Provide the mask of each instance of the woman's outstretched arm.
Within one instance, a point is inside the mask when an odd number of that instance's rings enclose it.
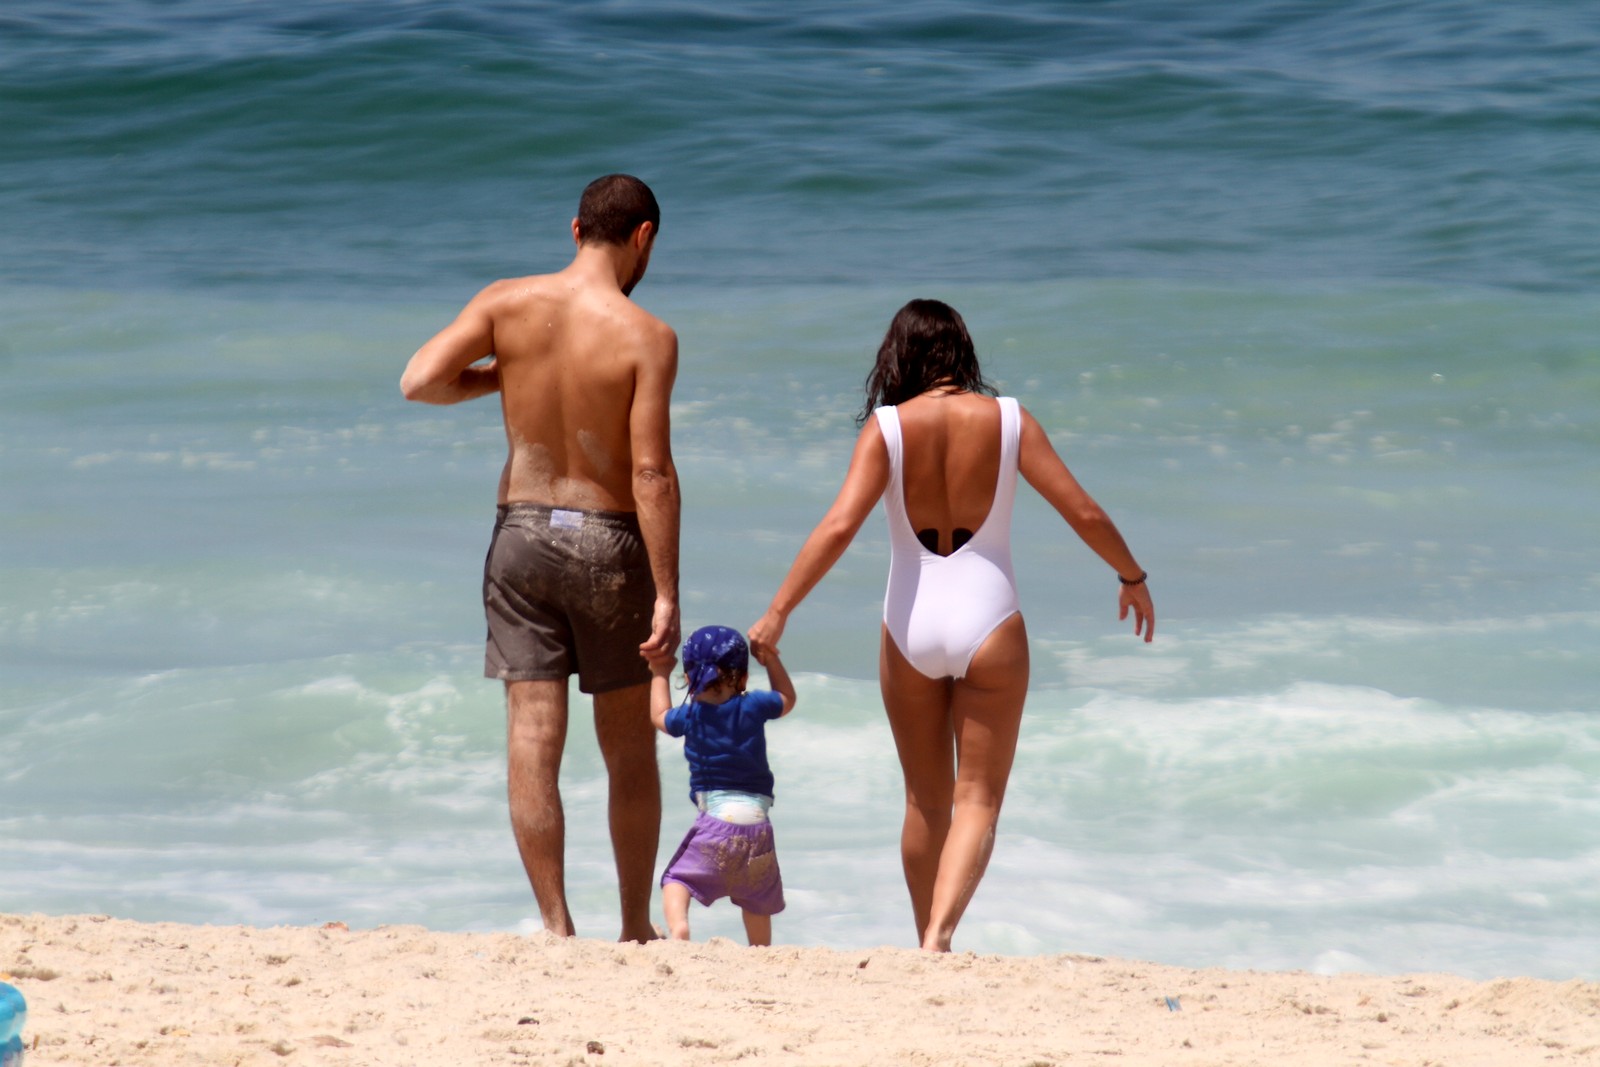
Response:
[[[748,636],[752,650],[776,651],[789,615],[834,565],[849,545],[888,484],[889,470],[887,451],[876,419],[870,417],[858,438],[844,482],[833,504],[806,540],[766,612],[749,630]]]
[[[1043,428],[1027,410],[1022,408],[1019,472],[1061,515],[1078,536],[1125,580],[1120,586],[1119,619],[1126,619],[1131,609],[1135,619],[1134,632],[1148,642],[1154,638],[1155,613],[1143,572],[1111,518],[1080,485],[1056,452]]]

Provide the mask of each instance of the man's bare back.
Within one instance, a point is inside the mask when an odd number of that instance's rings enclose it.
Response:
[[[656,413],[634,410],[636,404],[649,404],[662,390],[650,380],[660,378],[675,356],[675,341],[669,328],[616,292],[580,287],[563,274],[500,283],[493,304],[502,400],[508,439],[508,460],[500,485],[500,501],[533,501],[560,506],[621,511],[636,511],[633,483],[635,452],[658,453],[650,428]],[[636,422],[641,430],[637,443],[633,432]]]
[[[657,470],[667,455],[665,409],[676,361],[676,338],[669,327],[634,304],[605,272],[588,269],[581,261],[558,273],[497,281],[478,295],[452,325],[418,351],[417,360],[455,364],[470,355],[475,363],[493,353],[508,442],[508,454],[499,489],[500,503],[522,501],[576,508],[635,511],[634,469]]]
[[[485,572],[484,593],[489,625],[486,674],[505,680],[508,706],[508,785],[514,834],[547,930],[573,934],[564,887],[564,822],[557,783],[566,730],[568,677],[576,672],[582,690],[593,694],[597,733],[609,772],[611,829],[617,863],[625,940],[653,938],[648,909],[661,813],[645,659],[672,654],[679,639],[678,578],[679,491],[670,448],[669,408],[678,357],[674,331],[628,299],[648,265],[659,215],[647,186],[624,174],[591,182],[572,225],[577,254],[563,271],[494,282],[472,299],[453,322],[415,352],[401,379],[402,392],[410,400],[449,405],[499,392],[509,451],[498,489],[499,511]]]

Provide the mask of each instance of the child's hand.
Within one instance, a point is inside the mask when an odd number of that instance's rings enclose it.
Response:
[[[775,654],[786,624],[786,617],[770,608],[750,629],[747,636],[750,650],[760,664],[766,667],[768,654]]]
[[[648,662],[652,675],[656,677],[668,678],[678,661],[676,656],[669,652],[648,658]]]
[[[787,715],[793,708],[796,701],[796,695],[792,681],[775,647],[770,644],[752,645],[752,654],[766,671],[771,688],[783,698],[783,709],[782,714]]]

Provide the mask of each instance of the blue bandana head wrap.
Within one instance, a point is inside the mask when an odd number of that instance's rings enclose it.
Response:
[[[749,653],[745,640],[739,632],[726,626],[713,625],[697,629],[683,645],[682,656],[690,696],[696,695],[717,682],[721,671],[743,672],[748,670]]]

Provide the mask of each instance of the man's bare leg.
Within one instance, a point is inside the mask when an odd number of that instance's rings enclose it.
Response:
[[[676,882],[669,882],[662,887],[663,910],[670,936],[674,939],[689,940],[691,935],[688,918],[690,895],[686,887]]]
[[[744,909],[743,919],[749,945],[754,946],[770,946],[772,935],[772,923],[770,915],[759,915]]]
[[[565,896],[564,875],[564,813],[559,792],[559,772],[568,727],[567,686],[565,681],[523,681],[507,683],[508,794],[511,822],[519,852],[541,913],[544,929],[559,936],[573,936],[575,932]]]
[[[642,942],[660,937],[650,920],[650,903],[661,822],[661,791],[656,752],[656,733],[649,715],[649,684],[643,684],[594,695],[595,725],[599,746],[607,768],[609,783],[609,821],[618,878],[622,923],[620,940]]]

